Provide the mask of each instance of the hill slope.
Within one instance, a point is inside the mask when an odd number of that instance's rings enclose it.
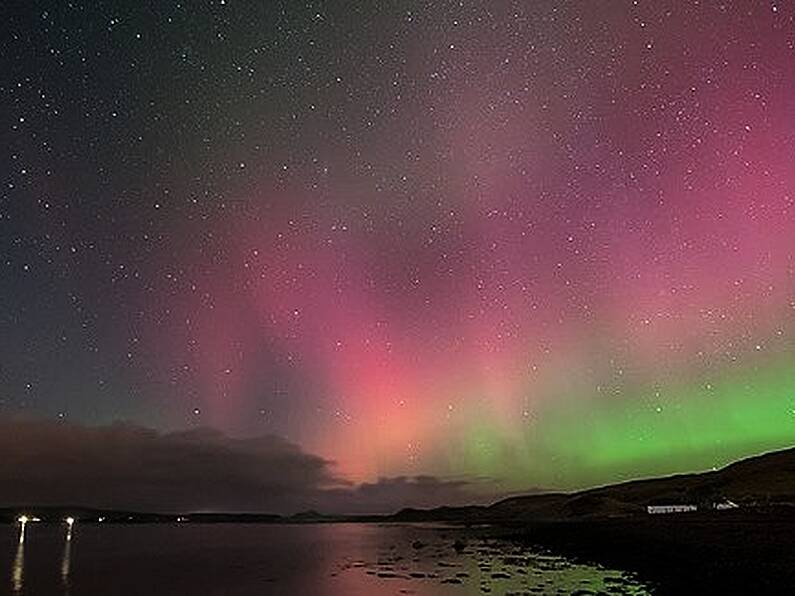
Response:
[[[644,512],[646,504],[685,503],[704,506],[727,499],[743,505],[772,503],[779,504],[795,504],[795,447],[742,460],[716,471],[633,481],[567,494],[561,493],[515,497],[498,502],[488,508],[487,516],[496,519],[519,519],[560,518],[590,516],[609,516]]]

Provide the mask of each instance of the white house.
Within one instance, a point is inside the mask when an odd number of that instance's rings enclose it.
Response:
[[[726,499],[721,502],[715,503],[714,508],[717,510],[726,510],[739,508],[739,505],[731,500]]]
[[[697,511],[697,505],[687,504],[677,504],[675,505],[651,505],[647,506],[647,513],[653,514],[679,513]]]

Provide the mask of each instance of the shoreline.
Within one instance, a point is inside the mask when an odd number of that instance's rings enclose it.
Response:
[[[792,512],[768,511],[739,513],[693,513],[652,516],[535,522],[504,526],[505,536],[520,543],[534,545],[573,559],[636,573],[641,580],[653,586],[655,594],[726,593],[782,594],[782,586],[795,585],[795,516]]]
[[[239,525],[261,524],[288,525],[368,524],[421,526],[436,530],[449,540],[492,539],[511,542],[567,558],[576,563],[592,564],[629,573],[651,588],[654,594],[726,593],[782,594],[782,586],[795,585],[795,512],[792,507],[767,507],[723,512],[698,512],[646,515],[505,521],[465,520],[402,520],[378,518],[298,520],[284,519],[193,519],[184,525],[222,524]],[[116,519],[100,525],[183,525],[172,521]],[[44,525],[52,525],[56,520],[40,521]],[[87,525],[99,525],[88,520]]]

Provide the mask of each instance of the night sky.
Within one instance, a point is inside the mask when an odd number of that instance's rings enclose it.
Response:
[[[795,441],[795,4],[783,0],[443,2],[82,2],[4,2],[0,17],[0,418],[35,419],[85,433],[120,420],[160,434],[187,430],[227,441],[264,435],[328,462],[335,478],[358,482],[415,475],[485,483],[497,490],[580,487],[641,476],[705,469]]]

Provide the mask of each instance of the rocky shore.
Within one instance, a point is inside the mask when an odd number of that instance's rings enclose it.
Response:
[[[641,578],[655,587],[655,593],[676,595],[689,594],[786,594],[795,583],[795,512],[787,507],[730,512],[715,512],[606,519],[538,522],[505,530],[520,542],[542,547],[570,557],[611,567],[637,572]]]

